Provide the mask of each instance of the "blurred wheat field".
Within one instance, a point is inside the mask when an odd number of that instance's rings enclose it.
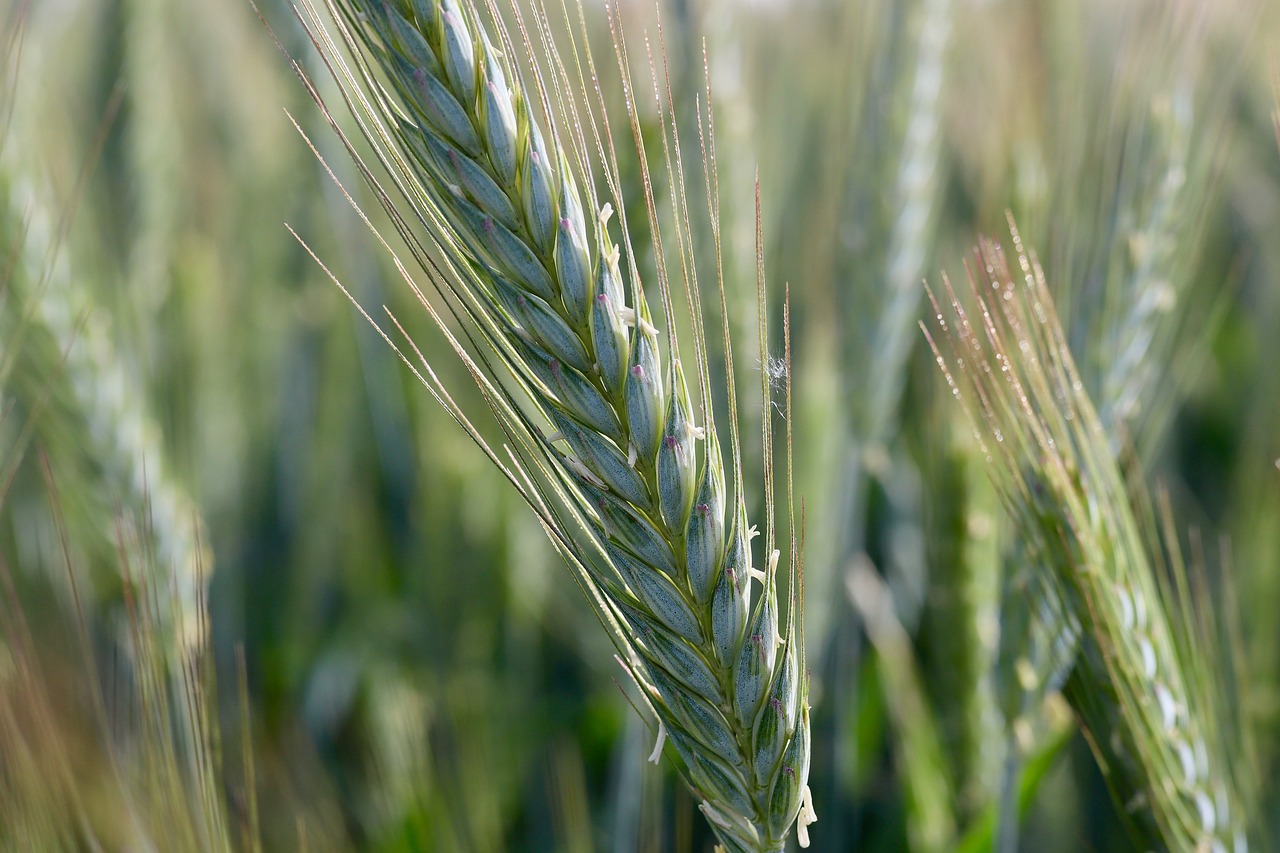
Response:
[[[762,459],[761,424],[793,432],[796,530],[781,511],[779,538],[803,537],[804,625],[812,709],[812,849],[845,851],[1280,850],[1280,368],[1280,5],[1129,0],[627,0],[613,5],[635,67],[636,132],[656,165],[669,131],[645,73],[654,55],[688,159],[679,178],[704,208],[698,117],[713,109],[721,231],[693,218],[688,239],[698,250],[720,239],[734,361],[708,336],[711,394],[723,414],[726,373],[742,388],[772,387],[774,405],[742,404],[746,480],[785,458]],[[655,739],[581,591],[520,496],[329,279],[309,249],[376,318],[386,305],[487,442],[506,443],[485,397],[334,178],[391,241],[395,230],[288,62],[295,59],[367,158],[338,88],[289,3],[0,0],[0,850],[712,851],[713,833],[670,761],[648,763]],[[592,44],[620,150],[632,141],[605,4],[513,3],[543,10],[565,54]],[[645,221],[641,171],[624,150],[616,176],[629,220]],[[758,249],[762,254],[771,360],[754,357]],[[697,252],[705,304],[719,306],[713,256]],[[633,259],[647,284],[667,258],[639,245]],[[665,172],[653,188],[659,217],[674,204]],[[780,361],[785,298],[791,344],[789,369]],[[513,22],[509,0],[477,7]],[[750,495],[747,517],[764,518],[762,495]]]

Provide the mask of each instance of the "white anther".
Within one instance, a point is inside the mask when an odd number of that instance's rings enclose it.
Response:
[[[598,218],[602,240],[606,245],[602,254],[604,262],[609,266],[611,272],[616,276],[620,277],[619,265],[620,253],[618,246],[607,239],[607,225],[614,212],[611,203],[606,202],[601,208]]]
[[[638,451],[634,444],[630,442],[628,444],[628,451],[627,462],[629,467],[634,469],[636,461],[638,457]]]
[[[659,728],[657,734],[655,747],[647,760],[651,763],[658,763],[665,743],[666,735],[666,730],[663,722],[659,719]]]
[[[684,427],[687,437],[696,440],[701,440],[706,438],[706,431],[704,427],[697,426],[690,422],[685,422]]]
[[[754,538],[760,535],[760,533],[756,525],[751,525],[748,529],[746,534],[748,542],[750,542]]]
[[[798,815],[797,828],[797,837],[799,844],[803,849],[809,847],[810,841],[807,827],[811,824],[817,822],[817,816],[813,806],[811,788],[806,784],[803,790],[800,810]]]
[[[579,458],[572,454],[566,454],[564,457],[565,464],[580,477],[600,489],[606,489],[607,485],[584,465]]]
[[[618,309],[619,317],[625,325],[634,328],[638,327],[643,333],[652,338],[656,338],[658,334],[657,328],[651,323],[638,316],[636,310],[630,307],[623,306]]]

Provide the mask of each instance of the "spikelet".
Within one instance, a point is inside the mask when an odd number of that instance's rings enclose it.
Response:
[[[466,323],[466,345],[453,336],[431,300],[419,295],[479,382],[510,443],[510,465],[486,445],[423,361],[421,378],[521,491],[570,565],[659,726],[655,761],[667,741],[715,834],[728,851],[779,851],[799,816],[801,844],[815,816],[807,786],[809,741],[808,690],[798,592],[799,549],[790,547],[788,601],[780,607],[772,511],[767,525],[765,570],[756,568],[746,510],[732,370],[727,371],[732,469],[727,477],[714,417],[687,201],[674,176],[683,173],[678,134],[663,115],[668,177],[672,184],[679,270],[667,270],[649,170],[640,151],[661,300],[659,320],[651,310],[634,261],[637,255],[624,215],[620,214],[621,249],[608,226],[613,208],[625,212],[607,121],[580,106],[591,94],[580,69],[576,85],[552,44],[544,8],[511,8],[520,38],[466,0],[334,0],[325,6],[335,23],[324,23],[319,9],[306,2],[300,12],[393,186],[385,189],[357,157],[357,162],[445,305]],[[672,281],[682,281],[692,325],[696,382],[690,390],[674,328]],[[634,132],[640,134],[621,21],[610,18]],[[603,169],[610,199],[600,203],[591,163]],[[534,86],[525,87],[515,57],[529,58]],[[764,424],[765,460],[771,459],[771,426]],[[766,505],[773,507],[772,470],[766,476]],[[761,349],[767,357],[761,283]],[[709,179],[708,213],[718,210]],[[588,49],[584,58],[594,77],[596,65]]]

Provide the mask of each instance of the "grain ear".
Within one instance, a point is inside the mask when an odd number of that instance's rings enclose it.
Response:
[[[1146,486],[1127,479],[1067,345],[1042,268],[1011,222],[1015,273],[1001,244],[987,240],[977,247],[970,269],[970,298],[963,299],[947,287],[949,318],[940,305],[929,338],[947,380],[965,406],[990,463],[993,480],[1033,566],[1046,582],[1034,592],[1040,607],[1073,639],[1074,663],[1063,691],[1082,722],[1113,795],[1145,845],[1175,850],[1238,849],[1249,828],[1250,792],[1243,789],[1237,769],[1247,762],[1243,734],[1222,703],[1227,656],[1219,639],[1201,629],[1210,603],[1191,603],[1186,567],[1177,558],[1177,535],[1166,522],[1164,532],[1148,521]]]
[[[598,92],[572,91],[541,2],[507,9],[518,27],[508,33],[495,8],[479,9],[466,0],[414,0],[412,8],[379,0],[325,0],[338,37],[331,37],[318,8],[303,0],[303,17],[387,175],[363,171],[430,283],[464,326],[457,336],[423,293],[421,300],[471,370],[513,448],[508,476],[520,488],[569,564],[659,725],[721,842],[732,850],[779,851],[807,798],[808,736],[803,645],[790,628],[781,657],[776,550],[766,572],[752,571],[731,364],[728,368],[733,498],[729,495],[714,414],[696,271],[704,252],[719,267],[719,245],[696,246],[688,217],[678,132],[662,111],[664,168],[672,189],[675,268],[668,269],[653,186],[630,86],[631,72],[622,22],[613,8],[610,19],[640,167],[651,245],[638,247],[626,220],[614,142],[598,130],[608,123],[583,108]],[[682,370],[673,293],[682,282],[692,336],[685,363],[698,380],[692,394]],[[652,314],[634,259],[650,250],[657,261],[658,302]],[[499,461],[424,362],[420,374],[495,461]],[[611,201],[591,210],[601,196],[588,163],[586,139],[593,138]],[[620,211],[621,250],[610,239],[607,222],[614,206]],[[772,500],[771,455],[766,447],[766,501]],[[800,617],[794,594],[787,614],[793,626]],[[762,583],[752,614],[751,579]],[[517,66],[529,69],[527,88]]]

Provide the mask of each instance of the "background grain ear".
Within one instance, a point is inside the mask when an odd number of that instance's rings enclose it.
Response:
[[[1280,11],[1263,2],[699,0],[613,4],[504,0],[324,5],[19,0],[0,7],[0,755],[0,849],[703,851],[794,835],[823,850],[1271,849],[1277,836],[1276,725],[1280,390],[1280,160],[1275,47]],[[944,271],[970,324],[957,324]]]

